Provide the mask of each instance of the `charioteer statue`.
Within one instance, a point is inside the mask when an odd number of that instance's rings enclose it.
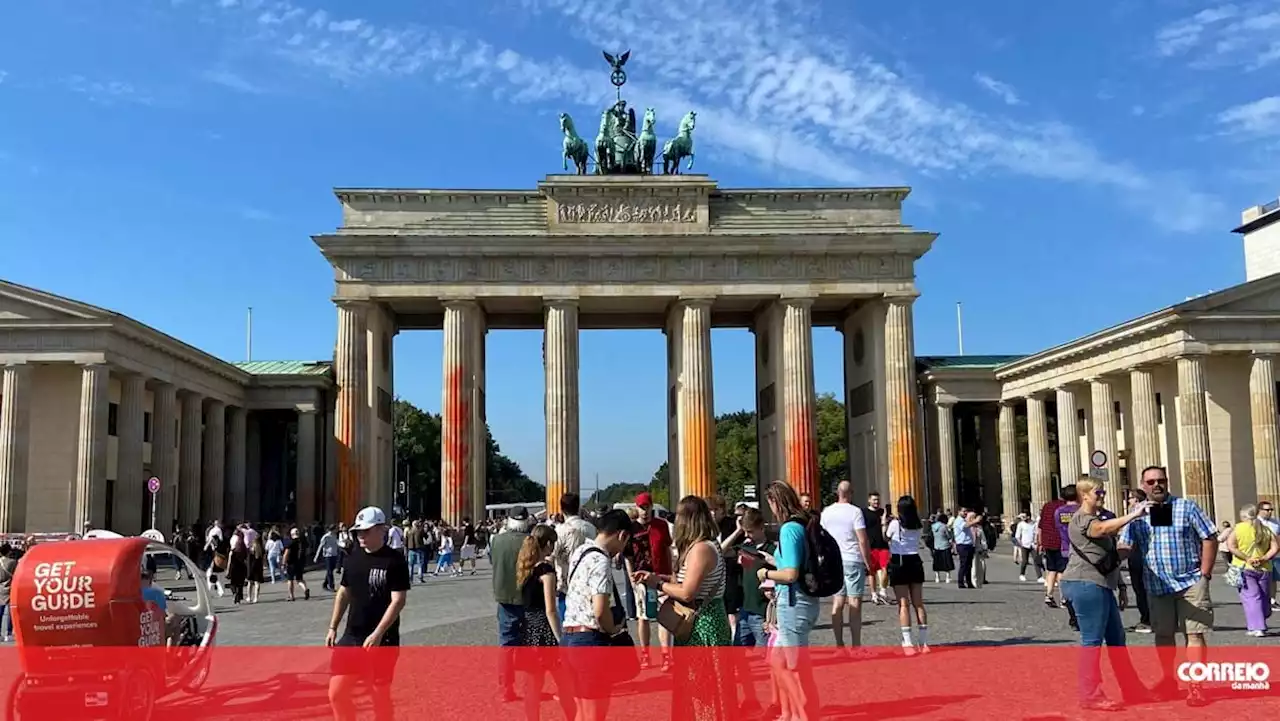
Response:
[[[601,113],[599,132],[595,140],[595,173],[602,175],[647,175],[653,173],[657,144],[655,128],[656,116],[654,109],[646,108],[638,133],[636,113],[621,96],[621,89],[628,79],[624,67],[630,56],[629,50],[616,57],[608,52],[602,54],[611,67],[611,81],[617,92],[616,102]],[[692,169],[694,156],[692,135],[696,122],[696,112],[688,112],[681,121],[676,136],[664,144],[662,150],[662,174],[679,174],[681,160],[689,158],[687,169]],[[571,160],[578,175],[587,174],[590,154],[586,141],[578,135],[572,119],[566,112],[559,115],[563,136],[563,169],[567,170]]]

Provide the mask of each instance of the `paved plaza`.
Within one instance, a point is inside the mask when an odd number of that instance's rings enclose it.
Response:
[[[1042,586],[1034,582],[1019,582],[1008,544],[1004,538],[988,569],[989,583],[979,590],[961,590],[952,585],[926,584],[925,598],[929,616],[931,645],[970,645],[1071,644],[1079,639],[1068,627],[1065,611],[1047,609],[1042,602]],[[492,599],[491,577],[487,561],[481,560],[476,576],[434,577],[413,587],[401,621],[403,645],[476,646],[496,644],[496,609]],[[215,601],[220,617],[219,645],[322,645],[334,594],[319,590],[323,572],[308,573],[313,593],[310,601],[288,602],[284,583],[264,584],[260,604],[233,606],[229,595]],[[1272,644],[1275,640],[1246,637],[1239,598],[1216,576],[1212,588],[1216,604],[1216,628],[1211,641],[1214,645],[1241,645]],[[869,646],[897,646],[900,641],[895,607],[877,607],[868,601],[864,603],[863,643]],[[814,645],[832,645],[833,641],[825,611],[812,638]],[[1152,645],[1152,635],[1129,633],[1130,645]],[[1127,627],[1138,622],[1136,608],[1124,612]],[[189,587],[189,582],[175,584],[166,580],[166,585]]]

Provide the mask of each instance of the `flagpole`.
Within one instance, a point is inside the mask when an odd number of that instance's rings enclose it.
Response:
[[[247,307],[246,330],[246,361],[252,361],[252,330],[253,320],[252,307]]]
[[[956,302],[956,318],[957,326],[958,348],[959,355],[963,356],[965,354],[964,350],[963,333],[962,304],[961,302]]]

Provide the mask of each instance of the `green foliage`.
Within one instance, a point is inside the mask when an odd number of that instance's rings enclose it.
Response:
[[[411,512],[433,518],[440,516],[440,489],[442,420],[440,415],[421,410],[407,401],[396,399],[393,408],[394,442],[397,458],[402,468],[408,467],[409,504]],[[545,499],[545,489],[527,476],[516,462],[502,454],[500,448],[486,428],[488,466],[487,503],[539,502]],[[401,470],[401,479],[406,471]]]
[[[753,411],[741,410],[716,417],[716,465],[718,490],[731,503],[743,499],[743,489],[748,485],[757,484],[758,452],[756,416]],[[835,485],[846,476],[848,455],[844,405],[833,393],[818,395],[816,408],[819,473],[824,503],[834,499]],[[669,508],[673,505],[667,502],[669,469],[665,462],[655,471],[650,487],[656,501]]]

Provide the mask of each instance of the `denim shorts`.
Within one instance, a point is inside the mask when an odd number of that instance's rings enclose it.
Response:
[[[817,622],[820,609],[819,600],[791,588],[794,599],[794,603],[784,594],[779,599],[777,610],[777,622],[778,634],[774,657],[774,663],[793,669],[797,668],[801,648],[808,647],[810,634]]]
[[[843,589],[839,591],[834,595],[851,598],[862,598],[865,592],[867,573],[867,569],[861,562],[847,562],[843,565],[844,581]]]

